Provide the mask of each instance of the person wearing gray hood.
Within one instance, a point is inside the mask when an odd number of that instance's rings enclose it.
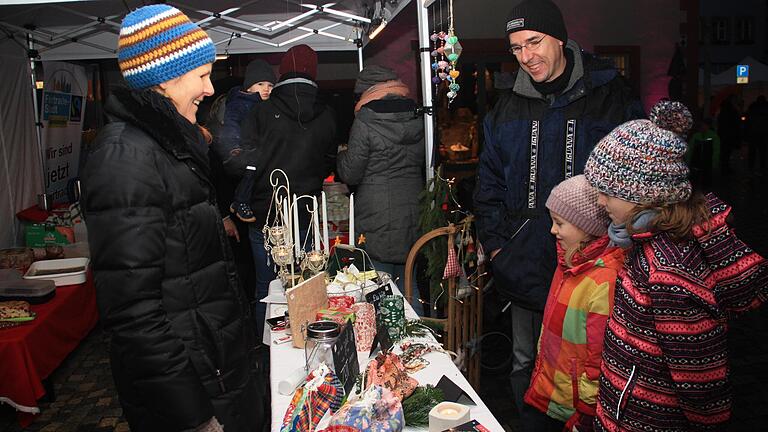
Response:
[[[401,288],[404,280],[405,261],[411,247],[418,238],[419,201],[418,196],[424,186],[424,162],[425,156],[423,119],[416,113],[417,103],[408,97],[408,89],[391,69],[373,64],[364,68],[359,74],[355,87],[355,93],[361,95],[355,109],[355,119],[351,129],[347,149],[342,148],[337,159],[337,173],[346,184],[358,187],[355,196],[355,215],[356,231],[363,234],[366,239],[366,250],[374,262],[376,269],[390,273],[394,279],[399,277]]]

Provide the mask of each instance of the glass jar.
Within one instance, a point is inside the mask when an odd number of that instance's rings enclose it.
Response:
[[[305,339],[305,363],[308,373],[314,370],[322,363],[324,363],[333,370],[334,366],[332,348],[341,331],[339,324],[332,321],[317,321],[307,325],[307,333]]]

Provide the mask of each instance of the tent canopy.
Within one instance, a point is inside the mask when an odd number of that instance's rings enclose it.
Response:
[[[741,60],[735,65],[720,73],[712,75],[710,79],[711,86],[733,85],[737,83],[736,78],[737,76],[736,69],[738,65],[749,65],[749,82],[768,82],[768,65],[765,64],[750,56],[747,56]],[[699,85],[704,85],[704,72],[701,68],[699,71]]]
[[[294,44],[303,43],[318,51],[349,51],[359,49],[356,40],[360,38],[362,43],[367,43],[367,34],[383,20],[390,20],[408,4],[411,0],[340,0],[336,2],[280,0],[218,0],[214,2],[205,0],[180,0],[167,2],[183,11],[208,32],[213,39],[219,54],[282,52]],[[26,34],[30,33],[42,60],[79,60],[115,57],[120,22],[127,12],[146,3],[138,0],[45,1],[11,0],[0,5],[0,40],[11,38],[26,45]]]

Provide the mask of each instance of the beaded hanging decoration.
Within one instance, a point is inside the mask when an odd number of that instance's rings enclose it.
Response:
[[[435,74],[432,79],[437,88],[442,81],[446,81],[448,85],[448,91],[446,95],[450,104],[455,98],[460,88],[457,79],[460,73],[457,67],[457,61],[462,51],[462,47],[455,33],[454,26],[453,0],[448,0],[449,8],[449,27],[447,33],[442,30],[442,0],[439,2],[440,10],[440,23],[441,29],[438,33],[436,25],[430,39],[433,43],[433,48],[431,55],[434,60],[431,66]]]

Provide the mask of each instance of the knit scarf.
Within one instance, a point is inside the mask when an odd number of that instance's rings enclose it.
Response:
[[[395,95],[404,97],[408,96],[409,91],[407,86],[401,80],[391,80],[376,84],[367,89],[362,95],[355,107],[355,113],[357,113],[363,106],[372,101],[381,99],[388,95]]]
[[[608,228],[608,236],[611,240],[611,244],[626,249],[632,246],[632,238],[628,231],[626,224],[617,225],[612,222]],[[657,212],[652,210],[644,210],[637,214],[632,221],[632,226],[635,231],[640,231],[644,230],[649,226],[651,221],[656,217]]]

